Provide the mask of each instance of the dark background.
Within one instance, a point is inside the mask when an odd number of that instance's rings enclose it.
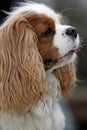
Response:
[[[76,27],[80,35],[81,41],[81,46],[79,53],[78,51],[77,70],[77,74],[78,80],[76,86],[77,86],[72,94],[67,100],[67,102],[69,106],[75,120],[77,127],[77,129],[75,130],[87,130],[87,0],[45,0],[34,0],[32,1],[38,2],[42,2],[53,8],[57,11],[61,12],[65,17],[65,21],[67,21],[67,23],[72,25]],[[1,10],[10,11],[10,7],[17,5],[16,2],[16,1],[18,2],[22,1],[23,2],[25,0],[0,0],[0,22],[1,24],[6,16],[6,14]]]

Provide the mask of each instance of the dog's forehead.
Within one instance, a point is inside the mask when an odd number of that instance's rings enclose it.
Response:
[[[57,13],[52,9],[44,4],[38,3],[40,4],[36,3],[27,3],[23,5],[15,9],[16,10],[12,12],[15,13],[20,13],[24,11],[33,11],[39,14],[43,14],[46,15],[51,18],[56,22],[54,23],[60,24],[61,22],[61,14],[59,13]]]

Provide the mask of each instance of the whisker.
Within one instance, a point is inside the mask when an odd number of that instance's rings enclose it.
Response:
[[[76,8],[67,8],[63,9],[60,13],[62,13],[62,14],[66,12],[71,10],[78,11]]]
[[[87,46],[87,42],[85,41],[86,42],[82,42],[82,47]]]

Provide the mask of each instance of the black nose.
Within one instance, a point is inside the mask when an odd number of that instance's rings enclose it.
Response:
[[[77,32],[76,28],[71,28],[73,27],[69,28],[68,28],[65,33],[67,33],[65,34],[74,38],[78,37],[77,36]]]

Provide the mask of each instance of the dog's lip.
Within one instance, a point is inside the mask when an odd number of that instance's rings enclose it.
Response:
[[[78,49],[76,48],[74,48],[72,49],[66,53],[66,54],[59,58],[58,57],[58,61],[64,58],[64,57],[71,56],[75,53],[76,53]]]
[[[78,51],[76,50],[78,49],[75,48],[71,49],[68,53],[68,54],[71,53],[76,53]]]
[[[54,64],[55,63],[61,62],[64,58],[68,57],[69,58],[75,53],[78,51],[78,48],[73,48],[70,50],[64,55],[58,58],[54,59],[50,59],[44,62],[45,66],[50,66]],[[46,62],[46,63],[45,64],[45,62]]]

